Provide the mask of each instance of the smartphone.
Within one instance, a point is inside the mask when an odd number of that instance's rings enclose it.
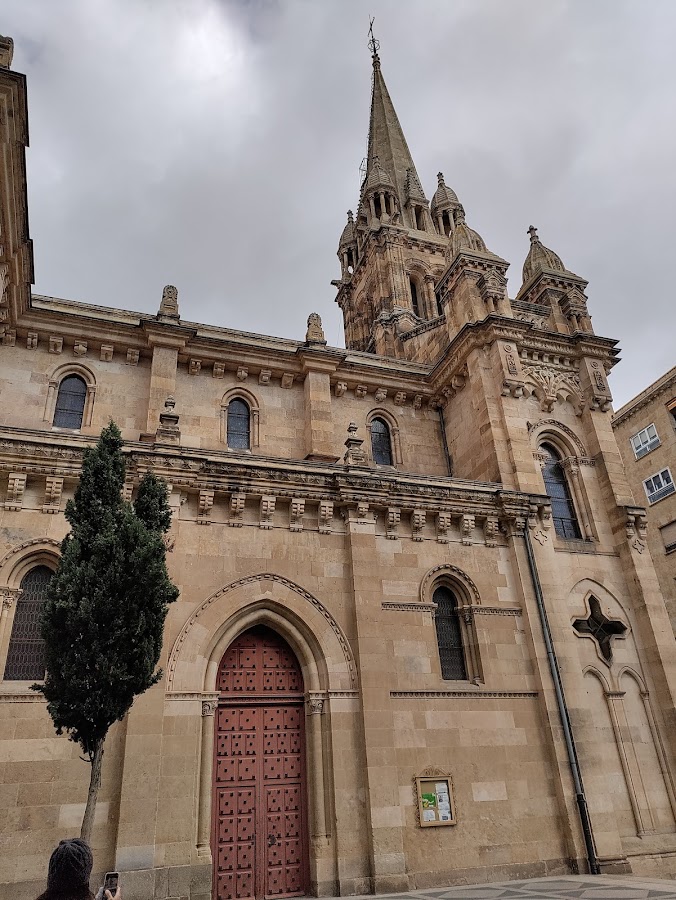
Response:
[[[105,899],[105,892],[109,891],[114,898],[117,891],[119,882],[119,872],[109,872],[105,875],[103,887],[103,895]]]

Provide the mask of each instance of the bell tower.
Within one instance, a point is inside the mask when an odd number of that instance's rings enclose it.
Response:
[[[379,44],[372,36],[369,46],[372,54],[372,91],[367,154],[356,216],[350,210],[339,242],[338,255],[341,265],[341,278],[333,283],[338,288],[337,301],[343,313],[346,347],[400,358],[407,355],[398,337],[440,317],[441,311],[435,292],[435,283],[446,267],[445,253],[454,225],[454,214],[459,205],[458,198],[439,175],[439,184],[430,207],[384,79],[378,54]]]

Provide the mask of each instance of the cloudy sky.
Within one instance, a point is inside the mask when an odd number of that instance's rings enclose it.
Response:
[[[302,340],[308,313],[320,312],[330,344],[343,345],[341,321],[330,280],[339,274],[335,251],[347,209],[356,205],[361,161],[365,153],[370,93],[370,59],[367,47],[368,13],[375,15],[383,70],[427,195],[432,196],[440,168],[464,204],[468,220],[493,250],[511,262],[510,296],[518,292],[531,222],[569,268],[589,280],[589,302],[596,333],[619,338],[623,360],[611,377],[617,408],[675,363],[676,289],[671,271],[676,233],[676,3],[670,0],[275,0],[3,0],[0,31],[15,38],[14,68],[28,75],[31,148],[28,153],[30,227],[35,246],[36,292],[155,313],[164,283],[177,284],[183,318]]]

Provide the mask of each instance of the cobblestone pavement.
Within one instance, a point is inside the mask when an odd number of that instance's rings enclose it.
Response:
[[[626,900],[676,900],[676,881],[643,879],[634,877],[604,876],[563,876],[477,885],[471,885],[415,891],[408,893],[383,895],[378,900],[555,900]]]

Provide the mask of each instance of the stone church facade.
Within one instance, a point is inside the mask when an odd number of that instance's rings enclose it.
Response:
[[[374,53],[368,157],[358,205],[340,237],[337,300],[344,315],[347,350],[326,346],[319,316],[310,315],[306,340],[293,341],[194,323],[183,317],[176,288],[166,287],[155,316],[31,294],[32,248],[28,231],[25,173],[27,118],[25,78],[11,69],[11,40],[0,43],[0,657],[0,898],[34,897],[56,841],[79,832],[88,774],[75,745],[55,735],[42,700],[28,688],[41,673],[37,615],[67,527],[62,511],[76,484],[83,454],[112,416],[122,429],[127,461],[126,497],[150,468],[168,481],[173,514],[166,559],[181,596],[169,611],[161,663],[165,675],[109,733],[93,839],[97,871],[120,869],[126,898],[229,898],[351,894],[589,870],[676,876],[676,646],[646,540],[645,512],[629,488],[613,431],[607,373],[617,360],[615,342],[593,333],[583,280],[531,231],[522,284],[513,299],[506,290],[507,262],[488,249],[441,175],[431,202],[426,198]]]

